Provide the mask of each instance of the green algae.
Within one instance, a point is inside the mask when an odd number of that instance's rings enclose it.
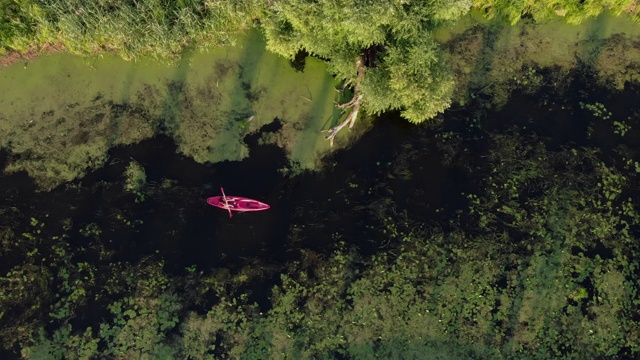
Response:
[[[187,51],[176,61],[169,63],[143,58],[131,63],[110,55],[88,58],[59,54],[44,56],[31,63],[20,63],[0,70],[0,145],[11,154],[6,172],[26,171],[45,189],[82,176],[87,170],[103,166],[110,147],[136,143],[160,133],[166,133],[174,138],[180,152],[202,163],[242,159],[250,155],[243,138],[279,118],[283,126],[274,133],[264,134],[261,142],[275,144],[285,149],[295,168],[314,169],[330,148],[319,132],[336,124],[341,114],[334,104],[338,97],[335,80],[329,75],[323,61],[309,57],[305,59],[305,71],[296,71],[287,60],[266,51],[263,37],[256,31],[250,31],[232,46],[211,49],[207,52]],[[531,21],[522,21],[513,26],[497,20],[487,20],[473,10],[468,16],[435,32],[435,36],[449,53],[457,84],[454,100],[464,104],[480,92],[491,92],[493,104],[504,104],[514,89],[537,90],[544,82],[566,87],[566,76],[573,70],[585,64],[594,70],[601,85],[621,90],[627,82],[637,82],[640,75],[640,50],[637,46],[640,30],[632,20],[607,14],[577,25],[569,25],[560,20],[536,24]],[[540,69],[552,69],[553,75],[543,79]],[[347,132],[342,132],[336,144],[344,144]]]
[[[143,85],[159,81],[152,73],[165,68],[150,62],[128,63],[110,56],[94,60],[62,54],[56,54],[28,64],[18,64],[0,71],[0,91],[4,94],[0,101],[0,145],[8,149],[12,156],[6,170],[10,172],[25,170],[45,189],[81,176],[87,169],[101,166],[107,158],[107,151],[110,146],[137,142],[154,134],[155,126],[152,120],[135,112],[123,105],[129,102],[132,95],[143,91]]]
[[[183,117],[174,129],[181,151],[199,161],[239,160],[249,155],[246,146],[241,140],[244,135],[255,131],[277,118],[284,124],[276,135],[276,143],[286,149],[291,159],[306,169],[314,168],[321,156],[329,150],[329,145],[320,135],[321,130],[336,122],[338,115],[333,107],[338,94],[331,89],[338,84],[327,72],[324,64],[318,59],[306,58],[305,72],[296,72],[287,60],[266,51],[264,41],[258,32],[251,32],[234,47],[228,47],[214,53],[194,55],[191,61],[194,71],[188,74],[184,82],[189,84],[184,93],[208,93],[204,96],[198,96],[182,111]],[[215,136],[223,132],[226,136]]]
[[[553,69],[553,75],[546,80],[560,88],[566,85],[565,78],[571,71],[587,67],[595,72],[599,85],[619,90],[628,82],[637,82],[640,75],[640,50],[637,45],[640,38],[640,27],[630,18],[604,13],[593,19],[587,20],[578,25],[568,24],[561,19],[538,24],[530,20],[523,20],[512,26],[500,20],[486,20],[475,11],[456,22],[436,31],[436,38],[449,51],[452,69],[456,75],[457,85],[455,100],[464,103],[476,92],[491,92],[495,104],[505,104],[510,94],[516,87],[533,93],[542,82],[523,78],[530,77],[530,69]]]
[[[27,171],[43,189],[48,189],[82,176],[86,171],[102,166],[107,159],[107,150],[114,146],[136,143],[162,132],[175,138],[179,151],[201,163],[243,159],[251,154],[242,138],[278,118],[284,126],[274,135],[276,144],[285,148],[291,160],[304,169],[311,169],[318,165],[320,158],[329,151],[329,143],[322,138],[319,131],[336,123],[340,114],[333,107],[338,94],[331,89],[337,85],[320,60],[306,58],[306,71],[299,72],[292,68],[288,60],[265,51],[264,41],[258,32],[248,32],[235,46],[221,47],[204,52],[187,51],[175,62],[167,63],[145,58],[131,63],[110,55],[87,58],[61,54],[43,56],[32,63],[19,63],[0,70],[0,146],[11,153],[6,172]]]

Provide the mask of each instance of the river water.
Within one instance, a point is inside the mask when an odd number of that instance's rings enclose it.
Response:
[[[354,216],[346,202],[330,202],[346,183],[358,164],[354,159],[341,161],[323,174],[304,171],[317,168],[330,149],[319,131],[335,124],[340,115],[333,103],[340,98],[333,88],[339,85],[327,72],[321,61],[309,57],[295,64],[267,52],[260,34],[252,31],[234,47],[221,48],[206,54],[188,52],[171,64],[149,59],[129,63],[107,55],[87,59],[66,54],[47,55],[31,63],[19,63],[0,71],[0,147],[0,165],[6,174],[0,178],[2,226],[18,232],[29,229],[30,218],[47,224],[42,234],[52,236],[67,231],[74,246],[88,246],[92,237],[99,237],[107,252],[114,251],[116,260],[135,260],[158,252],[177,270],[195,264],[201,267],[221,266],[240,257],[286,257],[288,232],[294,222],[327,231],[343,232]],[[271,204],[272,210],[260,213],[240,214],[230,220],[225,212],[206,205],[206,197],[219,195],[221,185],[231,194],[256,198]],[[141,164],[147,178],[144,201],[136,202],[136,196],[124,191],[124,171],[131,160]],[[394,140],[388,136],[399,130],[386,124],[377,128],[375,140],[356,145],[370,154],[368,164],[377,169],[374,153],[383,153]],[[306,239],[309,245],[320,248],[332,239],[319,233],[316,239]],[[338,221],[334,227],[324,227],[323,211],[330,211]],[[347,130],[337,139],[335,151],[347,143]],[[14,265],[9,259],[0,266],[3,271]],[[312,212],[316,219],[310,224],[302,224]],[[408,125],[395,121],[406,133]]]
[[[442,220],[466,207],[465,193],[472,192],[477,182],[469,168],[446,162],[437,142],[450,131],[464,132],[469,139],[482,139],[488,131],[514,125],[548,139],[549,146],[590,145],[611,149],[621,141],[608,130],[587,132],[590,121],[576,121],[577,101],[593,102],[607,100],[607,107],[618,114],[626,113],[636,94],[632,88],[627,95],[608,99],[605,92],[587,94],[583,88],[591,79],[578,79],[565,99],[552,97],[553,89],[543,89],[536,95],[513,96],[501,112],[487,111],[482,103],[446,112],[441,126],[412,126],[392,112],[377,119],[373,127],[346,150],[329,150],[319,131],[337,120],[332,87],[336,85],[318,61],[307,58],[304,72],[296,71],[288,61],[264,52],[264,42],[253,32],[239,46],[208,54],[187,54],[175,64],[164,64],[148,59],[133,64],[112,58],[85,59],[59,54],[1,71],[2,87],[17,89],[0,99],[2,146],[11,150],[0,153],[0,165],[11,173],[0,177],[2,225],[20,232],[32,218],[48,223],[45,233],[69,232],[72,245],[86,246],[92,229],[99,229],[102,251],[113,252],[113,260],[133,261],[159,253],[176,272],[194,264],[201,268],[224,266],[244,258],[286,260],[290,251],[300,248],[322,249],[342,239],[355,244],[365,253],[379,247],[385,236],[372,226],[371,217],[382,217],[386,207],[395,206],[423,222]],[[206,197],[219,195],[222,185],[228,194],[256,198],[272,205],[269,211],[233,216],[206,204]],[[143,166],[147,179],[143,202],[124,190],[124,170],[132,160]],[[480,140],[463,144],[471,159],[485,150],[485,143]],[[37,184],[55,185],[51,191],[42,192],[25,171],[41,180]],[[622,140],[636,147],[636,128]],[[81,178],[58,184],[67,171]],[[324,156],[322,172],[296,172],[316,167]],[[9,259],[0,266],[3,271],[13,265]],[[390,197],[394,203],[379,202]],[[478,120],[486,124],[475,128]]]

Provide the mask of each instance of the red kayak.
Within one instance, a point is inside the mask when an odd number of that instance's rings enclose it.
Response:
[[[223,194],[222,196],[217,196],[211,197],[207,199],[207,203],[211,205],[219,208],[228,210],[231,217],[231,211],[241,212],[260,211],[269,209],[270,207],[268,204],[252,199],[244,197],[232,196],[226,196],[223,189],[221,189]]]
[[[266,210],[271,207],[267,204],[250,198],[231,196],[227,196],[226,199],[230,209],[233,211],[243,212],[252,211],[257,211]],[[215,196],[207,199],[207,203],[213,206],[223,209],[227,209],[223,196]]]

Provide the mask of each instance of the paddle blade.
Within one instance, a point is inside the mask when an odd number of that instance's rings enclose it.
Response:
[[[225,202],[226,207],[228,210],[230,218],[232,218],[232,212],[230,208],[227,200],[224,191],[223,187],[221,187],[221,190],[224,202]]]

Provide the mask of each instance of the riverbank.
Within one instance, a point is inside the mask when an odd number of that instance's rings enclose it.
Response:
[[[36,60],[41,56],[49,55],[62,52],[66,52],[66,50],[62,44],[45,43],[44,45],[36,46],[32,46],[24,52],[11,51],[6,54],[0,56],[0,67],[7,67],[15,64],[19,62],[25,62],[25,66],[28,66],[28,63]]]

